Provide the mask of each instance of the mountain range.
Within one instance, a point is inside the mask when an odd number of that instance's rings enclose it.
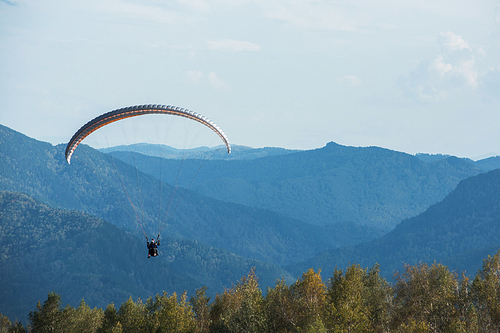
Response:
[[[16,302],[15,317],[26,316],[26,306],[33,308],[33,299],[59,288],[70,295],[72,304],[83,297],[87,280],[98,292],[85,298],[92,306],[121,300],[127,295],[138,297],[165,289],[191,291],[206,284],[214,293],[234,283],[250,267],[255,267],[263,285],[270,285],[278,278],[294,279],[310,267],[321,268],[328,278],[334,267],[342,267],[355,262],[366,267],[378,262],[384,275],[389,277],[405,263],[438,261],[449,265],[454,269],[471,271],[478,268],[486,255],[495,253],[499,246],[497,242],[499,172],[496,158],[476,161],[447,156],[415,156],[376,147],[347,147],[332,143],[316,150],[300,151],[266,148],[255,151],[245,148],[241,156],[230,159],[214,157],[202,160],[189,158],[191,152],[182,152],[183,157],[165,159],[146,155],[147,145],[141,153],[120,149],[103,153],[84,145],[78,146],[70,166],[64,161],[64,145],[55,146],[37,141],[0,124],[0,156],[1,226],[0,232],[1,280],[9,288],[0,295],[0,312],[7,313]],[[162,226],[162,257],[154,262],[159,266],[152,271],[145,257],[144,235],[155,236],[162,213],[157,210],[159,193],[172,193],[176,203],[172,214]],[[152,276],[161,276],[157,285],[147,278]],[[29,251],[18,253],[12,249],[27,247]],[[21,274],[30,277],[22,281]],[[133,210],[128,202],[135,202]]]
[[[335,267],[343,267],[354,261],[364,267],[370,267],[375,264],[379,264],[383,275],[390,278],[394,272],[401,269],[403,263],[413,265],[422,262],[431,263],[436,261],[445,265],[458,273],[465,272],[472,276],[481,266],[481,260],[497,252],[500,246],[500,168],[463,180],[445,199],[431,206],[423,213],[411,218],[403,220],[396,228],[380,238],[361,244],[345,248],[325,251],[306,261],[287,268],[296,274],[312,267],[321,268],[329,272],[333,271]]]
[[[415,156],[377,147],[362,148],[341,146],[332,142],[322,148],[305,151],[299,151],[248,160],[207,160],[201,168],[199,159],[165,159],[122,150],[110,153],[115,157],[147,173],[172,185],[187,187],[198,193],[224,201],[274,211],[282,215],[316,225],[334,225],[346,223],[381,229],[386,232],[392,229],[403,219],[419,214],[432,204],[441,200],[454,189],[460,180],[484,171],[475,165],[472,161],[451,156],[431,162],[427,162]],[[181,174],[172,170],[182,170]]]

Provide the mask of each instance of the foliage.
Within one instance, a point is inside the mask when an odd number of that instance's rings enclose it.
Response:
[[[206,294],[207,287],[203,285],[203,287],[196,290],[195,295],[191,296],[189,301],[192,306],[193,311],[196,322],[196,333],[203,333],[208,332],[211,320],[210,319],[210,309],[209,305],[210,299]]]
[[[38,301],[35,310],[30,312],[27,328],[18,322],[13,324],[6,316],[0,314],[0,332],[175,332],[179,333],[258,332],[322,332],[498,332],[499,326],[498,307],[500,296],[499,281],[500,251],[484,260],[482,269],[478,271],[472,282],[464,274],[460,277],[441,264],[404,265],[402,273],[396,273],[395,283],[391,285],[381,277],[378,265],[366,270],[355,263],[344,270],[336,269],[325,285],[320,273],[310,269],[293,283],[288,285],[284,280],[277,280],[275,286],[262,293],[256,273],[253,269],[237,283],[216,296],[212,303],[205,293],[206,287],[198,289],[190,299],[187,293],[169,295],[165,292],[149,298],[144,302],[139,298],[135,301],[130,297],[116,309],[113,303],[107,305],[105,312],[98,308],[92,309],[82,300],[76,309],[68,305],[63,308],[60,294],[50,292],[45,302]]]
[[[97,331],[101,325],[103,316],[102,310],[96,308],[92,309],[82,300],[76,309],[69,306],[61,308],[61,297],[52,291],[42,306],[39,300],[35,311],[30,312],[29,319],[29,327],[32,332],[72,332],[93,333]]]
[[[263,300],[262,292],[259,287],[258,280],[253,269],[248,275],[243,277],[240,282],[231,288],[226,290],[221,294],[217,295],[212,306],[210,332],[263,332],[265,329],[265,322],[263,308]]]
[[[392,291],[386,280],[381,277],[378,265],[376,265],[370,269],[363,269],[359,265],[353,264],[346,269],[345,273],[339,269],[335,269],[327,291],[327,300],[325,310],[325,322],[339,332],[382,332],[387,330],[389,325],[389,313],[392,302]]]
[[[478,271],[478,273],[472,283],[472,288],[476,301],[474,305],[479,318],[479,327],[485,331],[498,331],[500,328],[500,250],[493,256],[488,256],[488,258],[484,260],[482,269]]]
[[[456,275],[450,272],[447,267],[439,264],[434,264],[430,267],[426,264],[422,264],[415,266],[405,265],[403,274],[396,275],[394,307],[395,314],[393,324],[396,327],[425,327],[427,331],[436,332],[451,332],[453,328],[460,327],[459,313],[457,306],[460,302],[458,298],[458,283]]]

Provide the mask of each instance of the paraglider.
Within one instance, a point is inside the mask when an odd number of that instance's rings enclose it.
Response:
[[[158,246],[160,246],[159,234],[156,242],[155,239],[152,239],[150,243],[146,235],[148,253],[148,257],[149,259],[152,255],[154,257],[158,255]]]
[[[195,112],[188,109],[167,105],[148,104],[150,105],[140,105],[127,107],[114,110],[103,114],[91,120],[81,127],[72,137],[66,147],[65,154],[65,158],[68,164],[70,164],[72,156],[79,144],[92,133],[109,124],[128,118],[144,115],[169,115],[182,117],[190,119],[200,123],[207,127],[217,134],[223,141],[227,149],[227,153],[231,153],[231,147],[226,136],[218,126],[210,120],[203,116]],[[158,236],[156,242],[153,238],[150,243],[144,229],[143,224],[136,211],[137,224],[141,227],[143,233],[147,240],[148,258],[158,256],[158,247],[160,243],[159,239],[161,231],[161,217],[162,213],[160,206],[158,229]],[[134,211],[135,211],[134,204],[130,201],[130,197],[122,183],[126,195]],[[160,186],[160,196],[161,194],[161,184]],[[142,206],[142,202],[141,204],[136,206]]]

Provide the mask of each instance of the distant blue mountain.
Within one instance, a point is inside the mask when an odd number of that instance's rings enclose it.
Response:
[[[277,212],[282,215],[318,225],[335,225],[349,223],[389,231],[403,219],[417,215],[449,194],[461,180],[484,171],[466,160],[450,156],[429,163],[412,155],[376,147],[359,148],[342,146],[332,142],[322,148],[243,160],[206,160],[200,169],[200,160],[186,159],[162,159],[131,152],[115,151],[111,155],[133,165],[142,171],[172,184],[187,187],[201,194],[221,200]]]
[[[304,260],[323,250],[354,244],[379,236],[383,233],[377,228],[369,228],[350,223],[342,223],[326,226],[311,225],[296,218],[285,216],[274,211],[222,201],[181,188],[168,185],[151,176],[138,171],[129,165],[84,145],[78,147],[69,166],[64,159],[64,145],[55,146],[34,140],[0,125],[0,190],[14,191],[26,193],[52,207],[76,210],[101,218],[138,235],[144,230],[151,238],[161,230],[165,236],[199,241],[214,247],[224,249],[241,256],[279,265],[285,265]],[[170,214],[163,213],[170,206]]]
[[[401,271],[403,263],[414,264],[425,262],[430,264],[435,261],[449,266],[450,270],[465,271],[472,277],[481,266],[481,259],[496,253],[500,247],[500,168],[464,180],[442,201],[433,205],[422,214],[403,221],[392,231],[378,239],[346,248],[331,250],[320,253],[313,258],[302,263],[288,268],[293,272],[297,273],[312,267],[316,269],[322,268],[325,274],[330,274],[335,267],[344,267],[350,263],[357,263],[365,267],[370,267],[376,263],[380,264],[382,272],[389,279],[395,270]]]
[[[500,156],[493,156],[487,158],[481,159],[476,161],[471,159],[465,158],[461,158],[465,161],[485,171],[489,171],[500,168]],[[450,155],[436,154],[428,154],[422,153],[420,154],[416,154],[415,156],[424,161],[429,162],[433,162],[445,159],[451,157]]]
[[[228,154],[225,146],[220,146],[211,148],[207,147],[201,147],[189,149],[179,149],[164,145],[156,144],[138,143],[140,144],[123,145],[100,149],[98,150],[104,153],[121,152],[133,152],[142,154],[147,156],[160,157],[167,159],[174,159],[178,160],[195,159],[224,160],[246,160],[259,158],[269,156],[284,155],[299,151],[287,149],[271,147],[259,148],[251,148],[246,146],[236,145],[232,145],[231,154]]]

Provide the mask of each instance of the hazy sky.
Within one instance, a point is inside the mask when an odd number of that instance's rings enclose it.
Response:
[[[100,114],[114,109],[137,104],[169,104],[188,108],[207,116],[223,129],[232,143],[254,147],[275,146],[289,148],[310,149],[324,146],[329,141],[351,146],[378,146],[410,153],[424,152],[473,157],[500,151],[500,0],[363,0],[359,1],[249,0],[0,0],[0,123],[36,139],[58,143],[66,142],[81,125]]]

